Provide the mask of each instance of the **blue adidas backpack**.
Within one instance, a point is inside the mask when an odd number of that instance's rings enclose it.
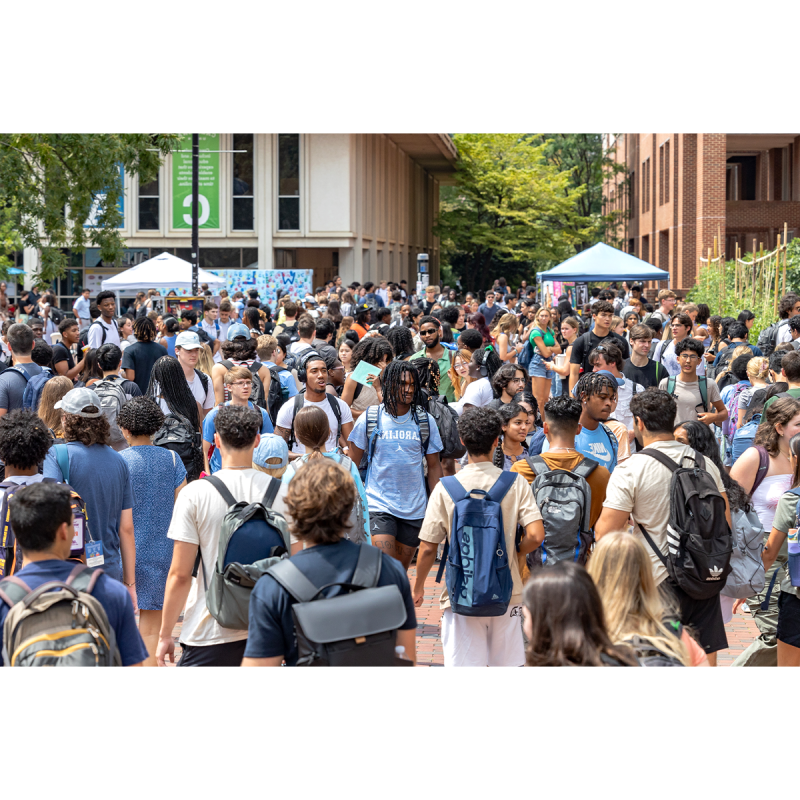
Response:
[[[455,477],[443,477],[440,482],[455,504],[450,539],[446,543],[436,580],[438,584],[446,567],[446,585],[453,613],[469,616],[501,616],[507,611],[512,593],[512,579],[504,532],[501,502],[519,476],[515,473],[503,471],[489,492],[474,489],[468,492]]]

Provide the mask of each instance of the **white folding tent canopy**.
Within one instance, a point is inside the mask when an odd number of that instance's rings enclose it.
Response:
[[[192,264],[169,253],[162,253],[119,274],[102,281],[102,289],[118,292],[129,292],[146,291],[150,289],[164,290],[175,289],[192,289]],[[210,289],[224,288],[226,284],[225,279],[201,269],[198,272],[198,284],[207,283]]]

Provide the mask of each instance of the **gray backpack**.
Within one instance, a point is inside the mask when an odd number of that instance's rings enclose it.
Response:
[[[110,446],[117,451],[126,450],[128,446],[117,423],[118,413],[128,400],[124,390],[117,380],[113,376],[104,379],[95,384],[92,389],[100,398],[103,412],[110,425]]]
[[[765,571],[761,555],[764,545],[764,530],[758,516],[754,510],[746,511],[739,509],[731,512],[733,524],[732,532],[733,546],[730,562],[731,569],[721,593],[726,596],[739,599],[751,597],[763,591],[765,584]]]
[[[540,455],[525,458],[535,476],[532,485],[533,494],[542,515],[545,532],[545,537],[542,546],[526,557],[530,568],[552,566],[559,561],[566,560],[584,564],[593,539],[593,533],[590,527],[591,491],[587,479],[599,463],[586,457],[572,471],[550,468]]]
[[[45,583],[32,591],[19,576],[6,577],[0,584],[0,597],[10,608],[3,627],[3,661],[6,666],[67,667],[80,666],[121,666],[121,660],[114,631],[100,602],[91,595],[102,569],[90,569],[84,564],[77,564],[65,582],[55,581]]]
[[[197,575],[198,567],[202,567],[203,579],[207,588],[206,603],[210,614],[223,627],[235,630],[248,630],[250,595],[255,584],[269,568],[288,556],[290,551],[290,538],[285,517],[271,508],[282,483],[272,477],[262,502],[237,502],[223,482],[216,476],[208,476],[203,479],[213,485],[229,506],[221,524],[217,558],[212,579],[208,581],[199,549],[193,574]]]

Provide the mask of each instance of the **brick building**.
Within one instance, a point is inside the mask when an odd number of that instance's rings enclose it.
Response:
[[[684,292],[695,284],[699,256],[707,253],[719,231],[729,259],[738,245],[744,251],[751,251],[753,239],[772,249],[787,222],[790,239],[800,235],[800,134],[605,134],[605,146],[612,150],[614,159],[626,169],[608,178],[604,185],[604,209],[630,212],[617,229],[616,243],[631,253],[671,273],[671,287]]]

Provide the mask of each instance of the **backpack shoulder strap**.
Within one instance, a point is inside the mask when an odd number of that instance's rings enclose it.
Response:
[[[673,395],[675,393],[676,379],[673,375],[668,378],[667,386],[666,391],[667,389],[668,394]]]
[[[701,376],[698,378],[699,388],[704,409],[707,413],[709,409],[708,396],[708,388],[707,379],[705,376]]]
[[[9,606],[9,608],[24,600],[31,591],[30,587],[21,579],[15,576],[8,576],[0,582],[0,599]]]
[[[427,410],[423,407],[419,407],[417,416],[419,424],[421,443],[423,458],[426,454],[430,440],[430,427]]]
[[[279,491],[282,482],[271,476],[270,477],[270,482],[266,491],[262,502],[265,507],[271,509]]]
[[[234,506],[237,502],[225,484],[215,475],[210,476],[206,476],[203,480],[208,481],[219,493],[228,506]]]
[[[540,455],[536,455],[532,456],[527,456],[525,459],[528,465],[531,469],[535,477],[543,475],[550,471],[550,468]]]
[[[68,449],[66,444],[61,443],[54,445],[54,448],[56,461],[62,473],[64,483],[69,483],[69,476],[70,474]]]
[[[305,392],[295,395],[293,403],[292,417],[290,431],[290,439],[288,445],[290,453],[291,452],[296,441],[294,427],[295,418],[299,410],[303,407],[305,399]]]
[[[290,559],[283,559],[270,568],[267,573],[278,583],[298,602],[310,602],[319,592],[318,587],[309,580]]]
[[[665,454],[651,448],[645,448],[638,454],[649,456],[653,458],[669,469],[673,473],[679,469],[679,465],[675,461]]]
[[[572,470],[572,472],[582,478],[587,479],[592,472],[599,466],[599,462],[595,461],[592,459],[584,457],[582,461]]]
[[[195,372],[200,379],[203,387],[204,392],[208,392],[208,383],[209,379],[207,375],[200,371],[199,369],[195,368]]]
[[[357,563],[351,581],[353,585],[360,586],[364,588],[371,588],[377,586],[381,571],[382,565],[382,553],[378,548],[365,544],[361,544]]]
[[[100,576],[104,571],[101,569],[93,569],[80,562],[73,569],[66,581],[67,585],[71,586],[79,591],[91,594]]]
[[[442,477],[439,482],[443,487],[455,504],[466,497],[464,486],[460,483],[455,476],[448,476],[446,477]]]
[[[337,430],[336,443],[337,447],[342,431],[342,415],[338,399],[330,393],[326,392],[326,396],[337,421]]]
[[[225,359],[218,362],[222,365],[228,370],[232,368],[233,366],[232,362],[229,360]]]
[[[754,482],[749,494],[752,496],[763,481],[769,468],[769,452],[761,445],[753,445],[759,454],[759,465]]]
[[[368,443],[378,423],[379,413],[379,405],[372,405],[367,408],[366,413],[367,422],[366,423],[366,431],[367,443]]]
[[[617,458],[618,452],[618,443],[617,438],[611,429],[604,423],[600,422],[600,423],[609,440],[615,459]]]
[[[509,491],[517,480],[517,474],[509,471],[503,471],[489,491],[487,498],[497,503],[501,503]]]

